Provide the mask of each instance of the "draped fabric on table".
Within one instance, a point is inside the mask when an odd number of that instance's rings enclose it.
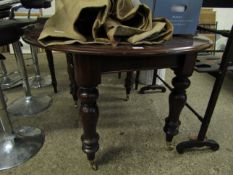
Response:
[[[163,18],[152,20],[152,13],[149,7],[143,4],[139,4],[135,5],[131,0],[56,0],[56,13],[47,21],[39,38],[39,42],[44,46],[65,44],[81,43],[79,44],[89,44],[93,43],[117,45],[119,43],[130,43],[135,45],[142,44],[158,44],[170,39],[172,37],[173,27],[169,21]]]

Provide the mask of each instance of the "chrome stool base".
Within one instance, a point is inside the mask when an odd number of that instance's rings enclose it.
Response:
[[[44,96],[40,97],[31,96],[27,97],[28,96],[24,97],[23,97],[15,101],[11,104],[9,105],[8,110],[8,111],[11,116],[30,116],[41,112],[45,110],[50,106],[52,102],[52,98],[48,96]]]
[[[2,90],[10,89],[18,86],[22,85],[22,78],[18,72],[13,72],[7,75],[3,76],[2,75],[0,82]]]
[[[30,77],[29,79],[29,83],[30,87],[35,88],[40,88],[50,86],[52,84],[52,80],[50,75],[46,75],[48,76],[45,76],[41,77],[43,76],[38,76]]]
[[[0,170],[4,170],[17,166],[21,164],[35,155],[40,149],[43,145],[45,137],[43,132],[40,129],[36,128],[28,127],[24,127],[14,132],[14,134],[10,135],[6,135],[1,138],[0,139]]]

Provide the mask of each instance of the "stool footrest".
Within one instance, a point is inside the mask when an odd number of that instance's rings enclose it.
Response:
[[[219,145],[216,141],[212,140],[206,140],[202,141],[198,140],[188,140],[190,141],[185,141],[178,144],[176,147],[177,152],[181,154],[185,152],[186,150],[194,148],[199,148],[208,147],[212,150],[215,151],[219,150]]]

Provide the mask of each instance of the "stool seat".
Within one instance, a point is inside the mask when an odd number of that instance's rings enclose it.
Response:
[[[20,36],[24,33],[23,32],[22,28],[26,26],[36,22],[36,20],[28,19],[14,19],[10,20],[1,20],[0,23],[0,46],[12,43],[19,40]]]
[[[37,8],[35,9],[43,8],[47,8],[51,7],[51,0],[21,0],[22,5],[26,8]]]
[[[11,12],[7,9],[8,10],[1,10],[0,13],[0,18],[4,18],[9,17],[10,13]]]
[[[20,3],[20,0],[0,0],[0,11],[4,10],[8,10],[6,9],[10,10],[10,9],[14,4],[19,3]]]

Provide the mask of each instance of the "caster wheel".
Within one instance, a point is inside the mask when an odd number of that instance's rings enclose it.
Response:
[[[95,171],[99,170],[98,169],[98,167],[95,161],[90,161],[90,167]]]

